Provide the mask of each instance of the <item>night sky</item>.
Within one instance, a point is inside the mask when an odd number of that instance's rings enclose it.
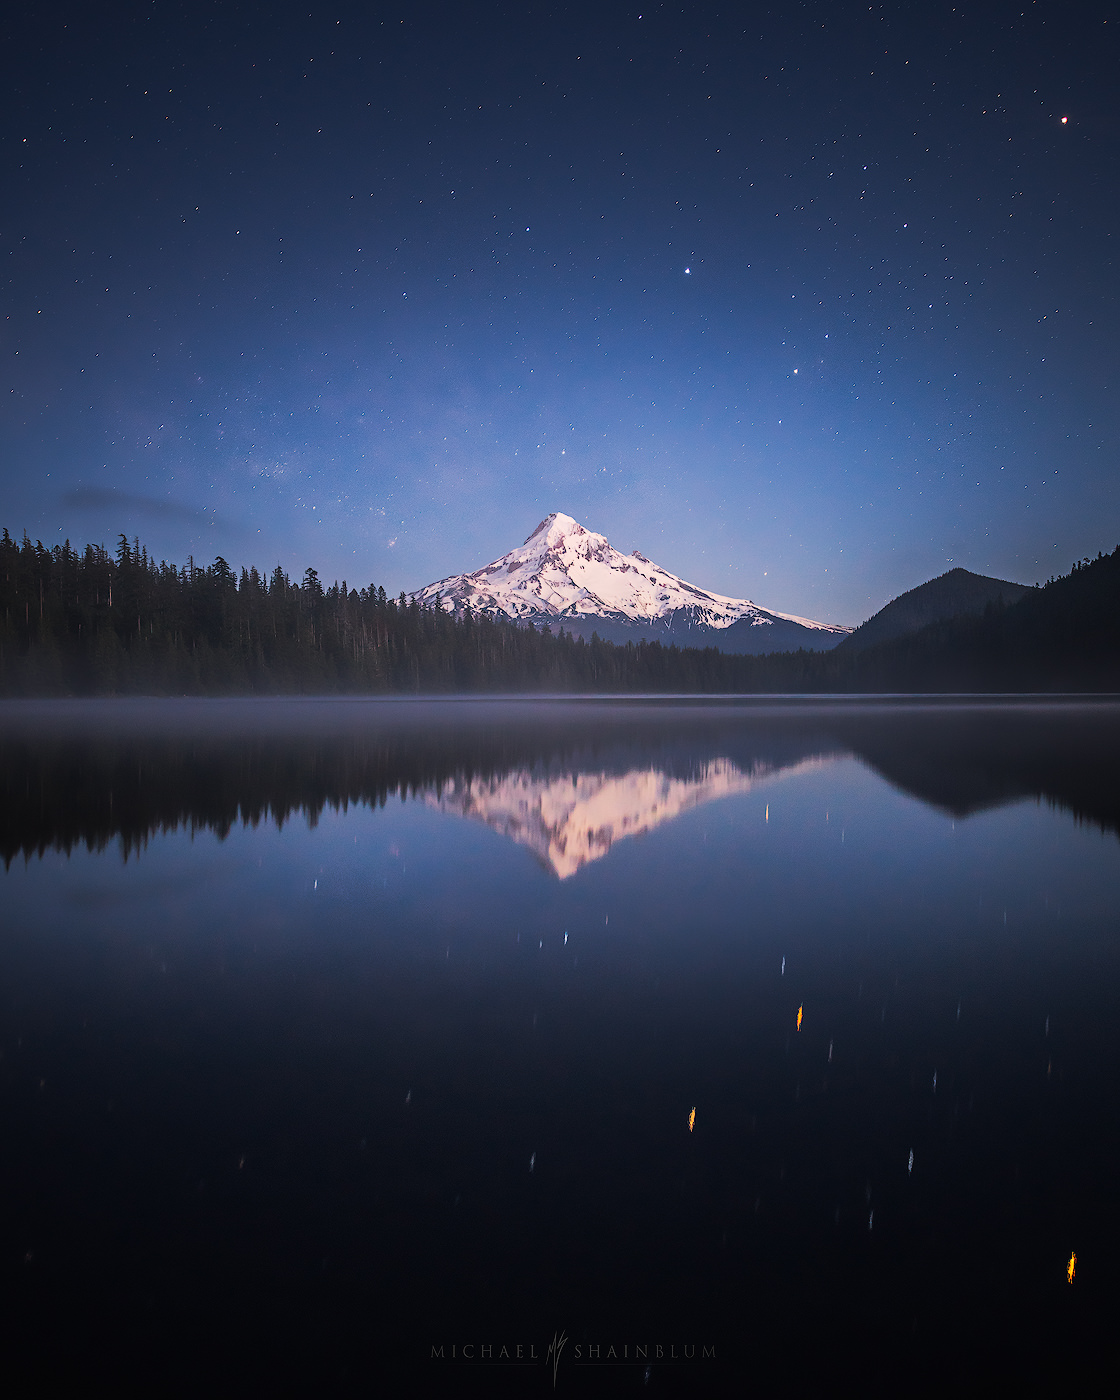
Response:
[[[395,593],[483,563],[521,542],[548,511],[561,510],[699,585],[826,621],[856,624],[900,592],[956,565],[1032,584],[1120,542],[1118,7],[1102,3],[800,4],[294,6],[192,3],[6,6],[2,34],[0,524],[50,545],[137,535],[159,557],[304,570]]]

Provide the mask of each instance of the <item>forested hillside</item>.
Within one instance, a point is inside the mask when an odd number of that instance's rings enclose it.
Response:
[[[848,652],[860,651],[918,631],[931,624],[961,616],[982,614],[988,603],[1005,606],[1016,602],[1031,590],[1025,585],[974,574],[962,568],[956,568],[895,598],[839,644]]]
[[[1045,587],[1030,589],[1016,602],[1006,605],[991,602],[979,616],[960,616],[861,652],[837,677],[843,689],[927,691],[1120,691],[1120,546],[1110,554],[1082,560],[1065,576],[1051,580]]]
[[[5,529],[0,540],[0,692],[7,695],[451,692],[488,690],[680,689],[694,691],[751,688],[753,658],[723,657],[716,651],[684,652],[656,644],[618,647],[599,641],[586,642],[467,614],[456,620],[439,609],[387,598],[383,587],[352,588],[344,581],[324,588],[313,568],[294,582],[278,565],[267,578],[252,567],[237,575],[220,555],[210,566],[157,564],[140,543],[120,536],[115,556],[92,544],[79,553],[67,543],[48,550],[40,543],[16,543]]]

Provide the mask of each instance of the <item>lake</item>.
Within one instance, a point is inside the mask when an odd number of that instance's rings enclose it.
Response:
[[[1108,701],[598,700],[10,702],[0,706],[2,1245],[9,1378],[171,1394],[240,1388],[328,1394],[381,1386],[421,1394],[678,1394],[936,1390],[966,1382],[1080,1378],[1113,1352],[1120,1049],[1120,706]]]

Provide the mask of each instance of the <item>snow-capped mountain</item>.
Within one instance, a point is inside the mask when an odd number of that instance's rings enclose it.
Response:
[[[589,638],[594,630],[602,639],[623,642],[644,637],[685,646],[717,646],[725,652],[754,654],[799,648],[828,650],[853,630],[765,609],[748,600],[731,598],[700,589],[655,564],[637,551],[627,557],[612,547],[604,536],[591,532],[569,516],[554,512],[539,524],[524,544],[479,570],[442,579],[410,596],[430,606],[438,597],[445,610],[459,612],[469,605],[472,611],[565,630]]]

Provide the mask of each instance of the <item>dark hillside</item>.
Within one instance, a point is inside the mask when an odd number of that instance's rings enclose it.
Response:
[[[1011,607],[989,602],[981,616],[966,616],[935,623],[917,633],[859,652],[848,675],[840,678],[847,689],[934,691],[1120,691],[1120,546],[1109,555],[1075,565],[1071,573],[1027,592]]]
[[[931,624],[963,616],[980,615],[989,603],[1009,605],[1016,602],[1031,590],[1025,585],[974,574],[962,568],[956,568],[899,596],[866,621],[838,645],[846,652],[856,652],[917,632]]]

